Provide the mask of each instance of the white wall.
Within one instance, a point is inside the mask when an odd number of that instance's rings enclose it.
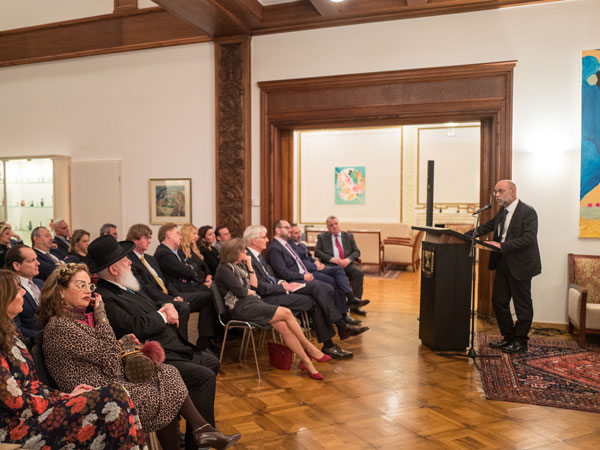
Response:
[[[600,242],[596,239],[578,239],[578,207],[580,128],[580,59],[582,50],[600,48],[600,36],[597,21],[600,16],[600,2],[596,0],[574,0],[563,2],[462,14],[360,25],[255,37],[253,41],[253,197],[259,196],[259,173],[260,117],[259,90],[255,82],[272,80],[501,61],[517,60],[514,85],[513,177],[517,184],[519,197],[536,208],[539,216],[539,239],[544,273],[533,281],[535,321],[566,323],[566,256],[567,252],[600,253]],[[259,220],[257,208],[252,218]]]
[[[215,221],[214,126],[214,57],[212,44],[187,45],[11,67],[0,69],[0,156],[57,154],[70,156],[74,160],[122,159],[123,237],[131,223],[148,223],[148,178],[192,178],[193,222],[198,226]],[[72,191],[75,195],[79,187],[74,182]],[[94,208],[94,200],[89,198],[89,208]],[[107,216],[106,221],[115,220]]]

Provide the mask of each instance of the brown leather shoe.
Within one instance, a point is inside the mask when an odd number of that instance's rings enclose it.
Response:
[[[196,443],[199,447],[208,447],[213,448],[219,450],[224,450],[235,444],[241,437],[241,434],[239,433],[232,435],[226,435],[218,431],[208,432],[202,432],[199,428],[199,430],[194,431],[194,436]]]

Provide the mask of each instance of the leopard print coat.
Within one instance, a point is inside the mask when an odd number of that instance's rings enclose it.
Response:
[[[143,431],[147,433],[162,429],[175,418],[188,394],[187,389],[176,367],[165,364],[159,366],[151,379],[144,383],[131,383],[125,379],[123,365],[119,355],[120,346],[109,323],[107,322],[97,324],[95,328],[66,317],[52,317],[45,328],[43,338],[43,351],[47,368],[61,390],[69,393],[79,384],[86,384],[96,387],[112,383],[122,384],[128,392],[138,412]]]

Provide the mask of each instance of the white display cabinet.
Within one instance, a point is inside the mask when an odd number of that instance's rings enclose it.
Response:
[[[25,244],[31,245],[30,233],[33,228],[40,226],[49,227],[50,221],[56,218],[63,218],[70,223],[70,158],[62,156],[50,156],[30,158],[3,158],[1,167],[0,178],[2,185],[2,206],[0,210],[2,220],[8,221],[12,226],[14,231],[21,236]]]

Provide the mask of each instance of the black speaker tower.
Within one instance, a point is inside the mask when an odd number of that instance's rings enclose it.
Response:
[[[434,166],[435,162],[432,160],[428,160],[427,167],[427,194],[426,217],[426,226],[430,227],[433,226],[433,205],[434,183]]]

